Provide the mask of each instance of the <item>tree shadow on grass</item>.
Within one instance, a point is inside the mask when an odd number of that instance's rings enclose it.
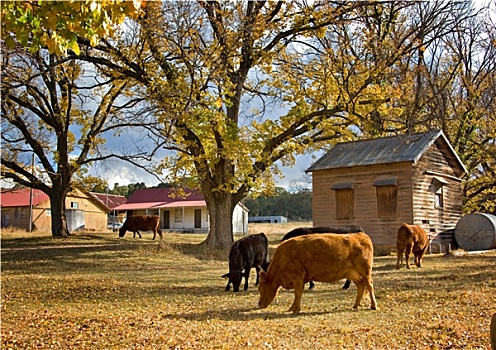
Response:
[[[229,256],[229,250],[224,250],[207,248],[205,242],[199,243],[166,243],[170,248],[183,254],[189,256],[193,257],[199,260],[227,261]]]
[[[318,311],[312,311],[308,312],[302,311],[298,314],[294,314],[288,311],[278,312],[252,307],[254,308],[240,308],[208,310],[203,312],[177,313],[165,313],[160,316],[165,319],[174,319],[194,321],[207,321],[211,320],[234,321],[270,320],[275,319],[286,319],[304,317],[309,317],[330,314],[339,314],[349,312],[343,309]]]
[[[40,261],[49,261],[63,263],[69,269],[73,266],[80,270],[87,268],[94,268],[96,264],[132,255],[143,245],[126,242],[122,243],[114,242],[107,244],[90,244],[86,245],[82,244],[70,245],[38,246],[7,248],[2,248],[1,254],[2,262],[2,271],[17,271],[29,274],[29,270],[26,269],[26,265]],[[86,257],[94,255],[93,262]]]

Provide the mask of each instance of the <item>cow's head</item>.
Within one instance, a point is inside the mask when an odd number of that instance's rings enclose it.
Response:
[[[119,230],[119,237],[124,237],[125,233],[126,233],[127,229],[123,228],[125,227],[123,225]]]
[[[259,283],[258,288],[260,295],[259,304],[258,302],[259,308],[265,308],[269,306],[275,298],[277,294],[278,288],[279,286],[273,282],[267,280],[267,276],[266,272],[262,270],[259,274]]]
[[[242,280],[242,277],[245,275],[239,270],[233,270],[235,271],[230,271],[229,276],[229,282],[232,283],[234,292],[239,292],[239,288]]]

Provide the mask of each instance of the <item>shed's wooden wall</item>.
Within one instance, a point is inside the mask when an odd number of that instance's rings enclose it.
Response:
[[[51,231],[51,211],[50,200],[42,203],[33,208],[33,229],[42,232],[47,231]],[[28,225],[24,229],[28,230]]]
[[[461,181],[457,179],[460,175],[459,169],[451,166],[453,162],[448,155],[451,153],[443,144],[436,142],[426,151],[413,167],[413,223],[422,226],[434,241],[440,232],[446,231],[454,229],[457,223],[463,214],[462,209],[462,204],[463,186]],[[435,207],[435,194],[432,189],[433,178],[438,178],[446,183],[443,187],[443,199],[444,203],[443,207]]]
[[[14,227],[27,231],[29,228],[29,218],[30,214],[28,205],[23,207],[7,207],[2,208],[2,227]],[[50,207],[49,201],[46,201],[33,208],[33,230],[44,231],[51,231],[51,216],[48,215]]]
[[[84,212],[84,228],[87,230],[102,231],[106,230],[107,224],[107,213],[92,200],[79,190],[70,193],[66,198],[66,210],[76,210],[71,208],[71,202],[77,203],[77,209]],[[50,201],[48,200],[39,204],[33,208],[33,230],[42,231],[51,231],[51,210]],[[29,228],[29,207],[12,207],[8,208],[2,208],[2,217],[9,210],[10,222],[10,226],[17,227],[26,230]]]
[[[77,210],[80,210],[84,212],[84,229],[94,231],[102,231],[107,229],[108,214],[102,210],[101,206],[98,206],[96,200],[92,200],[85,194],[78,190],[76,190],[67,195],[66,200],[66,210],[75,210],[71,206],[71,202],[77,202]]]
[[[338,226],[353,224],[362,226],[372,239],[375,245],[395,246],[397,229],[405,222],[412,222],[412,167],[410,162],[393,164],[365,166],[317,171],[313,171],[313,226],[339,225]],[[397,214],[395,218],[385,219],[378,218],[377,213],[376,188],[372,185],[377,179],[395,178],[398,186]],[[336,212],[335,191],[330,188],[339,182],[353,182],[353,186],[355,198],[354,203],[354,218],[350,220],[336,220]]]

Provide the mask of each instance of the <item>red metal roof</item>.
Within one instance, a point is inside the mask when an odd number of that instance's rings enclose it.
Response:
[[[155,208],[153,209],[163,208],[201,206],[206,206],[206,203],[202,194],[198,191],[187,189],[181,190],[187,195],[186,199],[178,194],[176,189],[170,188],[151,188],[149,189],[140,189],[135,191],[127,201],[126,203],[114,208],[114,210],[148,209]]]
[[[149,188],[147,189],[140,189],[135,191],[130,197],[127,201],[127,203],[154,202],[168,202],[183,201],[200,200],[204,200],[203,195],[198,191],[188,189],[186,188],[180,190],[188,197],[184,198],[178,195],[177,189],[171,188]]]
[[[116,207],[121,205],[127,202],[127,201],[126,197],[118,195],[109,194],[103,193],[99,193],[91,192],[91,195],[97,199],[105,205],[110,209],[112,210]]]
[[[206,201],[177,201],[168,203],[164,202],[152,202],[130,203],[125,203],[113,209],[118,211],[126,210],[149,209],[169,208],[186,207],[202,207],[206,206]]]
[[[19,189],[14,189],[2,190],[0,197],[0,207],[18,207],[29,206],[30,200],[30,188],[21,188]],[[33,195],[32,204],[35,206],[50,199],[43,191],[37,189],[33,189]]]

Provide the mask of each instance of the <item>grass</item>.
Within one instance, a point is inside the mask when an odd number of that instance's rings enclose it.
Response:
[[[143,239],[117,238],[117,233],[96,233],[78,234],[66,239],[51,239],[48,234],[25,234],[18,232],[2,232],[1,349],[10,349],[304,349],[489,349],[489,325],[491,315],[496,312],[496,251],[479,254],[463,254],[450,256],[430,255],[424,259],[424,269],[395,270],[395,256],[376,257],[373,275],[379,311],[370,311],[368,296],[358,311],[351,311],[357,289],[353,286],[347,291],[341,290],[342,281],[331,284],[317,283],[315,291],[304,291],[301,314],[294,316],[286,311],[293,301],[293,291],[282,290],[274,303],[264,310],[257,309],[258,293],[253,269],[248,292],[224,292],[226,281],[219,277],[229,269],[225,253],[207,253],[199,244],[206,236],[194,234],[166,234],[162,250],[158,251],[151,234],[144,234]],[[280,225],[267,227],[257,226],[250,233],[263,231],[269,236],[271,249],[275,249],[281,236],[293,227]]]

